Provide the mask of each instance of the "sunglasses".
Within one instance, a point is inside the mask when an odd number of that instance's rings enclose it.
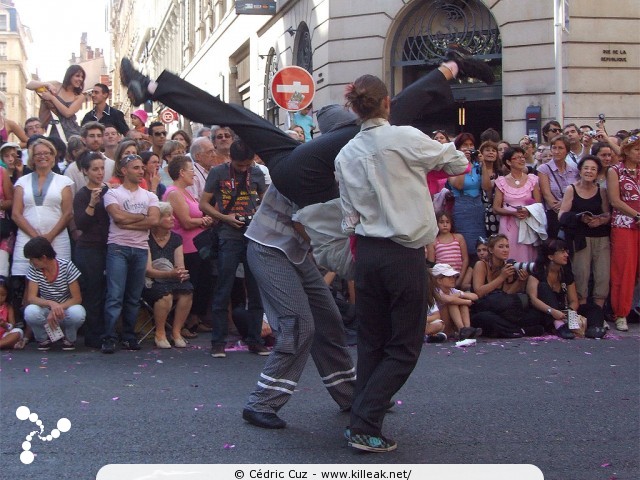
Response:
[[[126,156],[121,159],[121,164],[122,166],[126,166],[129,163],[135,160],[142,160],[142,159],[139,155],[135,154],[131,154]]]
[[[558,128],[553,128],[549,129],[549,132],[553,132],[555,133],[562,132],[562,129]]]
[[[167,136],[167,132],[165,131],[156,131],[152,133],[154,134],[152,135],[157,136],[161,136],[165,137]]]
[[[233,137],[229,134],[219,134],[218,136],[217,134],[215,138],[218,139],[230,138]]]

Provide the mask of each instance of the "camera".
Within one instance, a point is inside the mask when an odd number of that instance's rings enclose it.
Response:
[[[535,263],[533,262],[517,262],[516,260],[512,259],[508,259],[507,261],[506,259],[506,264],[513,265],[514,269],[519,270],[523,270],[531,275],[534,271],[535,267]]]
[[[235,216],[236,220],[237,220],[243,223],[245,227],[248,227],[253,219],[253,215],[237,215]]]
[[[587,132],[586,132],[589,136],[593,138],[596,137],[597,133],[595,130],[591,130]]]
[[[600,113],[598,116],[599,121],[604,122],[605,122],[606,118],[605,119],[605,115],[604,113]]]

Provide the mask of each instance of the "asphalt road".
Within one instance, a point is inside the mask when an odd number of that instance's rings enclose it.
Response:
[[[553,337],[507,341],[481,340],[477,346],[460,350],[451,343],[424,346],[420,361],[409,381],[396,396],[397,405],[385,420],[385,434],[399,442],[397,451],[385,454],[361,454],[347,447],[342,435],[349,415],[340,413],[324,389],[312,363],[308,364],[295,395],[280,413],[289,425],[279,432],[260,429],[245,423],[240,416],[245,399],[257,380],[264,358],[242,351],[230,352],[224,360],[208,356],[208,339],[202,334],[185,350],[156,350],[148,342],[140,352],[120,351],[111,356],[81,347],[74,352],[38,352],[32,343],[25,351],[1,353],[1,477],[28,479],[93,479],[103,465],[113,463],[161,463],[252,464],[310,463],[377,464],[524,463],[537,465],[549,480],[616,480],[640,478],[640,367],[640,328],[633,324],[629,333],[614,333],[609,339],[564,341]],[[26,465],[19,460],[26,434],[38,428],[28,420],[18,420],[15,410],[24,405],[41,418],[46,436],[61,418],[70,419],[71,429],[51,441],[32,440],[33,463]]]

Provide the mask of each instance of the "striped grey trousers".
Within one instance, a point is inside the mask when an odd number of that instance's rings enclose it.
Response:
[[[276,413],[288,400],[296,387],[310,353],[322,378],[323,384],[341,409],[349,408],[352,402],[356,376],[354,366],[345,343],[345,334],[341,315],[330,292],[310,255],[299,265],[292,264],[281,250],[249,241],[247,252],[247,259],[259,286],[265,312],[276,339],[276,344],[261,373],[256,388],[250,395],[245,408],[259,412]]]

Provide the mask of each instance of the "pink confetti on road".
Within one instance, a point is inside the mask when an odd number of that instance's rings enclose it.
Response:
[[[89,404],[90,402],[82,400],[81,401],[80,403],[83,404]]]
[[[592,355],[592,353],[588,352],[583,352],[587,355]]]
[[[224,449],[231,449],[235,448],[235,444],[233,444],[225,443],[223,446]]]
[[[112,400],[115,401],[119,400],[121,398],[119,397],[113,397]]]
[[[401,400],[399,400],[397,401],[396,402],[397,405],[402,405],[403,403],[403,401]]]
[[[29,368],[25,368],[24,371],[25,373],[29,373]]]
[[[608,462],[607,463],[603,463],[601,466],[601,467],[606,468],[612,466],[612,464]]]

